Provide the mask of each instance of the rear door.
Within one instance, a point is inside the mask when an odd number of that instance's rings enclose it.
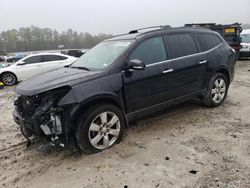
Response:
[[[191,35],[187,33],[176,33],[174,34],[167,34],[166,37],[167,51],[168,49],[170,59],[172,60],[174,72],[173,72],[175,79],[173,84],[174,84],[175,97],[180,97],[197,91],[202,89],[205,76],[206,72],[207,72],[206,61],[199,58],[199,55],[196,43]]]
[[[171,61],[167,61],[167,55],[164,42],[162,35],[143,40],[137,47],[136,46],[129,56],[127,61],[134,59],[138,59],[144,62],[146,66],[145,70],[133,70],[129,72],[123,72],[124,87],[124,91],[126,100],[127,108],[128,113],[132,112],[154,105],[156,105],[172,98],[173,97],[172,88],[172,71],[173,69]]]
[[[69,58],[62,56],[56,55],[50,54],[52,55],[44,55],[42,56],[42,60],[43,62],[39,65],[40,67],[41,72],[43,72],[55,69],[61,67],[66,66],[67,64],[67,59]]]
[[[196,40],[197,45],[200,53],[199,57],[199,61],[202,62],[206,62],[206,64],[208,67],[209,72],[207,72],[207,74],[206,78],[207,78],[206,82],[204,82],[204,86],[207,86],[208,82],[210,81],[211,77],[213,74],[213,69],[219,65],[224,64],[224,61],[221,55],[225,53],[225,48],[219,48],[222,44],[222,39],[215,34],[209,33],[195,33],[194,36]]]

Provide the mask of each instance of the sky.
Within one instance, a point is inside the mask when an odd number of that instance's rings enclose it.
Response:
[[[11,29],[16,29],[33,25],[44,28],[47,27],[60,31],[71,29],[81,32],[88,32],[92,34],[104,33],[113,34],[125,33],[131,30],[149,26],[167,25],[176,26],[181,26],[186,23],[209,22],[227,24],[236,22],[245,23],[250,23],[250,0],[0,0],[0,31]]]

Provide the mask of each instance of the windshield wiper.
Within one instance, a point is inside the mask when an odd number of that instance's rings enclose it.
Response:
[[[72,66],[69,68],[73,68],[80,69],[89,71],[91,70],[86,67],[78,67]]]

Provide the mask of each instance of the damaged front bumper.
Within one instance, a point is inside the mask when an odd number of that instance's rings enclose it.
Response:
[[[56,144],[61,146],[65,145],[66,138],[65,133],[66,135],[65,128],[67,125],[62,123],[62,117],[64,117],[64,121],[67,117],[64,113],[64,108],[56,107],[55,103],[54,98],[50,97],[39,98],[38,96],[29,97],[23,96],[19,96],[17,100],[14,101],[15,108],[13,112],[14,121],[19,125],[22,133],[27,140],[30,141],[38,137],[43,137],[50,141],[54,145]],[[65,123],[67,122],[69,121],[65,121]]]
[[[16,108],[13,112],[14,121],[19,125],[23,135],[24,135],[25,138],[31,140],[33,137],[34,139],[35,132],[35,128],[30,121],[25,120],[20,114],[19,115],[17,111]]]

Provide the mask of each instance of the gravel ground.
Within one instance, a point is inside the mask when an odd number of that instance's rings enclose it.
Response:
[[[250,61],[239,61],[236,66],[236,74],[235,79],[230,88],[228,97],[224,104],[217,108],[204,108],[196,99],[170,108],[164,111],[134,122],[132,127],[126,131],[123,141],[114,147],[99,154],[76,156],[70,149],[60,148],[44,151],[43,142],[39,141],[27,149],[25,141],[16,125],[12,120],[13,100],[15,96],[11,87],[0,90],[0,112],[1,116],[0,127],[0,187],[100,187],[163,187],[229,187],[245,188],[250,187],[250,82]]]

